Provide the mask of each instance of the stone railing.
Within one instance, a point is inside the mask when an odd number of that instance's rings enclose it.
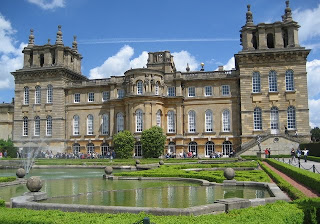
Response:
[[[181,73],[181,77],[184,79],[215,79],[228,78],[237,77],[239,76],[239,72],[235,70],[227,70],[225,71],[213,71],[207,72],[203,71],[189,72],[185,72]]]

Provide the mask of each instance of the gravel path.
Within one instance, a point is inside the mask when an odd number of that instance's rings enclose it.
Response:
[[[291,178],[285,174],[279,171],[270,165],[266,162],[263,162],[263,163],[279,175],[293,186],[298,189],[308,197],[320,197],[320,194],[313,190],[298,182]]]

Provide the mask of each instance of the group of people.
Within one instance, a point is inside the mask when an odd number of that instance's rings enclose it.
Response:
[[[266,148],[265,151],[265,158],[271,158],[271,148]]]
[[[297,156],[299,163],[300,161],[300,159],[302,155],[303,155],[305,162],[307,162],[307,158],[309,151],[307,148],[303,148],[305,149],[301,151],[299,147],[295,152],[294,148],[292,148],[291,153],[291,157],[292,161],[296,161],[295,159]]]

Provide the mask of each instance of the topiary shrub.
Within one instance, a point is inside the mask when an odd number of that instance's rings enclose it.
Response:
[[[165,142],[166,141],[166,137],[163,133],[163,129],[157,126],[155,126],[151,128],[143,131],[141,137],[141,141],[143,152],[143,157],[146,158],[157,158],[162,155],[163,155]]]
[[[135,139],[131,133],[131,132],[128,131],[127,130],[120,132],[114,136],[113,141],[114,145],[114,149],[117,158],[123,158],[127,159],[132,157],[133,156],[133,152]]]

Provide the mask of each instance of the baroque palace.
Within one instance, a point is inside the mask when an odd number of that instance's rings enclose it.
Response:
[[[242,28],[240,38],[242,50],[235,55],[235,69],[227,71],[221,67],[216,71],[204,71],[203,64],[201,71],[191,71],[187,65],[186,71],[176,71],[173,57],[169,51],[157,52],[150,52],[146,68],[131,69],[125,72],[123,76],[114,76],[110,78],[90,80],[81,73],[81,54],[79,54],[75,36],[71,48],[64,45],[60,25],[58,29],[55,44],[35,45],[33,31],[31,30],[28,46],[24,48],[24,67],[12,73],[15,79],[15,97],[13,125],[13,141],[17,147],[38,147],[56,152],[74,152],[106,154],[112,147],[113,136],[122,130],[128,130],[137,138],[133,154],[138,157],[143,155],[143,150],[139,141],[143,130],[156,126],[162,127],[167,137],[165,152],[178,154],[191,151],[199,157],[209,157],[210,153],[219,152],[226,157],[233,149],[239,154],[256,154],[260,147],[270,147],[273,153],[289,153],[292,147],[297,147],[299,141],[309,141],[310,135],[307,84],[306,60],[310,51],[299,45],[298,36],[299,25],[294,20],[287,0],[286,8],[281,22],[254,24],[250,4],[246,16],[246,23]]]

